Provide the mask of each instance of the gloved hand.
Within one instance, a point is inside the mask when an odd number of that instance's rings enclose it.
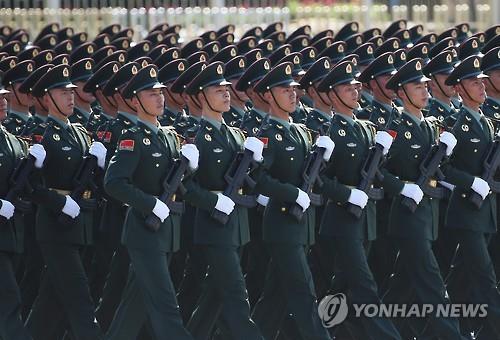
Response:
[[[348,202],[352,204],[356,205],[362,209],[364,209],[368,201],[368,197],[366,193],[364,191],[354,188],[353,188],[348,199]]]
[[[328,162],[331,157],[332,154],[335,147],[335,144],[332,139],[328,136],[319,136],[317,140],[316,141],[315,145],[320,148],[325,148],[325,152],[323,156],[323,159]]]
[[[262,154],[263,152],[264,144],[262,141],[255,137],[247,137],[244,143],[245,150],[246,149],[253,152],[253,159],[257,162],[262,162],[263,158]]]
[[[191,170],[195,170],[198,168],[199,160],[199,151],[195,144],[185,144],[181,146],[180,154],[187,158],[189,162],[189,167]]]
[[[490,187],[488,183],[484,180],[482,178],[476,177],[475,178],[471,187],[471,188],[483,198],[483,200],[487,197],[490,191]]]
[[[156,198],[156,203],[152,211],[160,220],[163,223],[168,216],[169,216],[170,210],[167,205],[163,202]]]
[[[62,210],[62,212],[71,217],[74,219],[80,214],[80,209],[79,205],[75,202],[71,196],[67,195],[66,196],[66,201],[64,206]]]
[[[15,209],[14,205],[9,201],[1,199],[0,200],[1,204],[0,211],[0,216],[2,216],[6,218],[8,220],[13,217]]]
[[[269,197],[259,194],[256,199],[257,203],[265,207],[268,205],[269,201]]]
[[[302,190],[298,188],[298,195],[296,199],[296,203],[300,205],[305,213],[306,209],[307,210],[310,205],[310,199],[307,193]]]
[[[406,183],[408,184],[405,184],[403,189],[401,193],[401,195],[405,196],[414,200],[417,204],[418,205],[421,201],[422,200],[424,195],[423,192],[419,186],[415,184],[411,183]]]
[[[44,161],[46,157],[46,152],[42,144],[33,144],[29,149],[29,154],[33,156],[35,158],[35,162],[34,164],[36,168],[42,168]]]
[[[457,140],[453,134],[449,132],[445,131],[443,132],[442,132],[439,138],[439,141],[443,143],[447,146],[446,155],[446,156],[450,156],[453,152],[453,150],[457,143]]]
[[[100,142],[96,141],[94,141],[91,145],[89,149],[89,154],[95,156],[97,159],[97,163],[100,168],[104,169],[105,165],[106,156],[107,150],[104,145]]]
[[[375,138],[375,143],[381,145],[383,148],[383,155],[387,155],[391,146],[393,142],[393,138],[388,132],[384,131],[377,131]]]
[[[218,199],[216,204],[215,209],[226,214],[226,215],[230,215],[234,209],[235,203],[228,197],[221,193],[217,193]]]

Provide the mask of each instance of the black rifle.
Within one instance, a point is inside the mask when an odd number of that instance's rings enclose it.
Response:
[[[383,181],[383,176],[380,170],[380,166],[385,158],[383,154],[384,147],[377,143],[370,148],[369,154],[365,161],[365,162],[361,171],[361,181],[356,188],[366,193],[370,199],[377,200],[383,199],[384,195],[383,189],[377,188],[373,188],[373,184],[376,178],[380,181]],[[354,204],[348,202],[346,205],[347,210],[357,218],[359,219],[362,214],[362,208]]]
[[[313,206],[320,206],[323,202],[322,195],[311,192],[317,183],[321,188],[323,184],[319,176],[320,172],[325,167],[324,154],[326,149],[315,146],[309,153],[305,162],[302,174],[303,181],[299,188],[303,191],[307,193]],[[304,212],[303,208],[297,203],[293,203],[289,210],[289,214],[293,216],[299,222],[303,219]],[[329,134],[331,127],[331,123],[325,131],[321,131],[321,135],[329,136]]]
[[[429,185],[430,180],[443,180],[445,176],[441,171],[439,167],[441,163],[446,157],[447,144],[440,142],[438,144],[433,146],[419,166],[420,171],[420,175],[415,183],[419,186],[425,195],[433,198],[442,199],[447,196],[447,189],[442,187],[433,187]],[[417,203],[412,198],[406,197],[402,197],[401,204],[405,206],[413,213],[417,208]]]
[[[253,152],[246,149],[243,151],[238,152],[229,167],[224,176],[225,180],[228,184],[222,194],[228,197],[237,205],[248,208],[254,208],[257,204],[255,195],[246,195],[239,192],[246,185],[251,189],[255,187],[256,184],[254,180],[250,177],[249,172],[254,168],[255,162],[253,159]],[[230,216],[214,208],[210,216],[225,226],[228,221]],[[266,116],[263,120],[257,132],[254,136],[258,137],[262,131],[263,127],[267,124],[268,116]]]
[[[494,177],[500,165],[500,142],[499,138],[495,138],[494,142],[492,144],[489,149],[485,159],[483,163],[483,172],[481,178],[489,184],[490,188],[493,193],[500,193],[500,182],[496,181]],[[484,201],[481,195],[480,195],[474,191],[472,191],[468,200],[475,205],[479,209],[480,209]]]
[[[165,178],[162,185],[163,187],[163,193],[157,198],[169,207],[170,211],[178,215],[184,214],[184,202],[178,202],[174,200],[174,196],[178,189],[182,187],[182,181],[186,172],[188,171],[189,161],[186,157],[180,155],[179,159],[175,160],[174,164],[170,169]],[[155,232],[161,227],[161,221],[154,213],[150,213],[145,222],[147,228]],[[200,125],[197,135],[204,128]]]
[[[30,202],[21,199],[20,197],[26,188],[29,187],[29,178],[35,167],[36,158],[29,154],[25,157],[21,158],[10,178],[10,189],[4,199],[8,201],[15,205],[16,211],[22,214],[26,213],[31,211],[32,206]],[[46,136],[49,130],[49,125],[45,131],[42,140]],[[1,222],[7,221],[5,218],[0,216]]]
[[[96,172],[98,168],[97,157],[93,155],[89,154],[84,156],[79,168],[74,179],[75,188],[71,192],[69,196],[80,206],[81,210],[93,210],[97,207],[99,203],[97,199],[93,199],[89,197],[83,197],[83,195],[88,189],[92,192],[97,192],[98,188],[94,181]],[[71,216],[61,212],[58,217],[58,223],[63,226],[68,228],[73,226],[76,221],[76,217],[74,220]],[[102,141],[107,131],[106,129],[102,138],[98,141]]]

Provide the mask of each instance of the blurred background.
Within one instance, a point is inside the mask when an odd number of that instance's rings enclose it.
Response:
[[[383,29],[391,22],[397,19],[405,19],[414,24],[423,24],[427,32],[440,32],[447,28],[463,22],[469,22],[472,32],[480,31],[494,24],[500,23],[500,0],[392,0],[388,1],[367,0],[349,1],[327,0],[322,1],[304,0],[276,0],[272,1],[254,0],[135,0],[131,1],[121,0],[0,0],[0,24],[26,28],[33,37],[47,23],[58,22],[64,26],[73,27],[75,31],[85,31],[91,36],[95,36],[101,28],[113,23],[117,23],[134,29],[134,41],[145,38],[149,29],[160,23],[166,22],[170,25],[181,24],[180,41],[187,41],[210,29],[214,30],[230,23],[236,25],[236,38],[251,27],[260,26],[279,21],[284,23],[284,32],[290,32],[302,25],[310,25],[314,33],[328,28],[336,31],[347,22],[356,21],[360,23],[360,30],[376,27]]]

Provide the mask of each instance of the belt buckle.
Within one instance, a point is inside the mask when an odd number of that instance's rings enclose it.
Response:
[[[87,190],[83,192],[82,197],[84,199],[90,199],[91,197],[92,192],[89,190]]]
[[[429,186],[433,188],[436,188],[437,186],[437,180],[435,179],[430,179],[429,182]]]

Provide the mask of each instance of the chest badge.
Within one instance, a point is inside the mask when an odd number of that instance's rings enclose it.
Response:
[[[143,140],[143,144],[148,146],[149,144],[150,146],[151,142],[149,138],[144,138]]]
[[[404,135],[405,135],[405,138],[409,140],[409,138],[410,140],[412,136],[410,131],[406,131]]]
[[[207,134],[204,135],[206,141],[210,142],[212,139],[211,135],[207,133]]]
[[[355,143],[349,143],[348,142],[347,147],[352,148],[356,147],[358,145]]]
[[[338,131],[339,136],[344,137],[346,134],[345,130],[341,129]]]
[[[385,119],[383,117],[379,117],[377,121],[378,121],[379,124],[385,124]]]
[[[479,143],[480,141],[480,139],[474,138],[470,139],[470,142],[475,143]]]
[[[414,149],[420,149],[421,147],[421,146],[417,144],[415,144],[411,145],[411,148]]]
[[[292,151],[296,148],[293,146],[288,146],[288,148],[287,146],[285,150],[288,151]]]
[[[464,132],[468,132],[469,130],[469,126],[465,124],[464,123],[461,127]]]
[[[494,114],[494,118],[499,119],[500,117],[500,113],[499,112],[495,112]]]
[[[161,157],[162,154],[160,153],[153,153],[152,156],[156,158]]]
[[[220,153],[224,150],[220,148],[216,148],[212,150],[214,151],[212,152],[216,153]]]
[[[59,134],[53,134],[53,139],[56,141],[60,141],[60,137]]]
[[[281,134],[276,134],[275,137],[277,141],[282,141],[282,137]]]
[[[69,151],[73,148],[66,146],[64,147],[62,147],[62,151]]]

